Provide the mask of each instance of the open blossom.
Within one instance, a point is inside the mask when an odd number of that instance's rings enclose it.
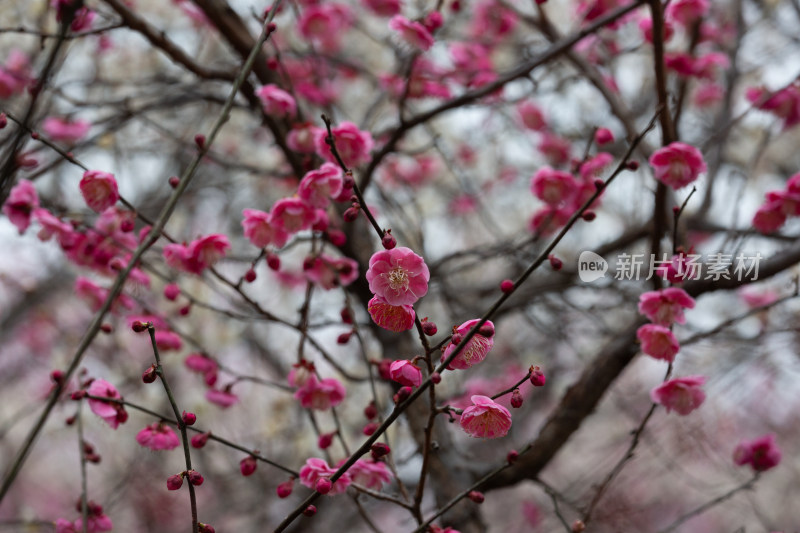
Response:
[[[113,428],[114,430],[128,419],[128,415],[121,403],[104,401],[90,398],[88,401],[91,411],[101,418]],[[121,400],[121,396],[114,386],[102,379],[95,379],[90,385],[86,391],[89,396],[103,397],[113,399]]]
[[[390,483],[393,475],[385,463],[378,461],[370,461],[359,458],[350,468],[347,473],[351,478],[352,482],[363,486],[369,489],[380,490],[386,484]]]
[[[749,88],[746,92],[746,99],[759,109],[770,112],[784,120],[784,129],[788,129],[800,123],[800,85],[795,83],[773,93],[762,87],[755,87]]]
[[[704,16],[707,12],[710,6],[709,0],[673,0],[666,6],[665,13],[666,17],[671,20],[688,27],[696,20]]]
[[[392,380],[406,386],[418,387],[422,381],[422,374],[420,369],[410,361],[406,360],[398,360],[392,362],[390,366],[390,375]]]
[[[398,33],[402,40],[413,47],[421,51],[427,51],[434,45],[434,38],[425,26],[419,22],[411,21],[405,17],[399,14],[392,17],[388,24],[390,29]]]
[[[343,187],[343,174],[340,167],[332,163],[326,162],[317,170],[309,171],[303,178],[298,187],[298,194],[300,198],[310,205],[316,208],[324,208],[328,206],[332,198],[336,198],[340,194]]]
[[[524,101],[517,105],[517,111],[524,126],[529,129],[536,131],[541,131],[547,128],[547,121],[541,108],[531,101]]]
[[[21,235],[29,227],[33,211],[39,207],[39,201],[37,193],[33,183],[27,180],[20,180],[11,190],[9,195],[3,206],[2,210]]]
[[[341,37],[352,23],[353,17],[350,7],[346,5],[332,2],[327,2],[304,6],[302,14],[298,22],[298,28],[301,35],[331,53],[335,52],[339,49]]]
[[[162,330],[157,330],[154,335],[158,349],[161,351],[178,350],[182,347],[182,341],[180,336],[174,332]]]
[[[651,391],[650,395],[652,401],[665,407],[668,413],[673,409],[679,414],[684,416],[696,409],[702,404],[706,396],[701,387],[707,379],[704,376],[694,375],[681,378],[675,378],[665,382]]]
[[[536,172],[531,180],[531,191],[535,196],[551,206],[556,207],[569,203],[574,196],[578,187],[577,181],[570,173],[553,169],[550,167],[543,167]]]
[[[289,197],[277,201],[273,206],[270,215],[270,223],[277,228],[289,234],[309,229],[315,221],[316,215],[313,207],[300,198],[296,197]]]
[[[369,132],[359,130],[354,123],[345,121],[338,126],[331,129],[337,151],[347,167],[357,166],[369,161],[371,151],[374,146],[374,140]],[[329,162],[338,163],[326,141],[327,129],[318,129],[315,134],[316,152]]]
[[[390,250],[382,250],[372,255],[366,275],[370,290],[376,295],[382,297],[389,305],[411,305],[427,293],[430,276],[429,270],[423,259],[407,247],[397,247]]]
[[[679,142],[674,142],[658,150],[650,157],[649,162],[653,169],[656,179],[676,190],[696,181],[699,174],[706,171],[707,167],[702,155],[698,149],[690,145]]]
[[[324,478],[329,479],[337,470],[329,466],[325,460],[318,458],[309,458],[299,472],[299,479],[302,484],[312,489],[316,488],[317,481]],[[345,492],[347,488],[352,482],[349,472],[346,472],[334,482],[330,491],[328,494],[339,494]]]
[[[73,144],[82,139],[88,132],[92,125],[87,120],[77,120],[73,121],[56,117],[47,117],[42,124],[42,131],[53,140]]]
[[[337,287],[344,287],[349,285],[358,278],[358,263],[353,259],[344,257],[340,258],[335,258],[323,253],[314,258],[307,260],[304,264],[304,273],[307,279],[315,283],[327,291]]]
[[[734,452],[733,457],[735,464],[741,466],[748,464],[757,472],[765,471],[777,466],[780,462],[782,455],[780,450],[775,442],[775,437],[772,433],[750,441],[743,441],[738,444]]]
[[[249,239],[252,244],[260,248],[270,245],[279,248],[285,245],[289,237],[288,233],[270,221],[270,214],[263,211],[252,209],[244,209],[243,214],[244,218],[242,222],[245,237]]]
[[[277,117],[290,117],[296,114],[297,107],[293,96],[287,92],[273,84],[269,84],[262,87],[255,92],[261,101],[265,113]]]
[[[318,410],[325,410],[338,405],[342,402],[346,394],[345,388],[339,381],[334,378],[327,378],[318,381],[313,375],[295,392],[294,397],[301,402],[302,407]]]
[[[678,341],[672,332],[666,327],[654,324],[647,324],[640,327],[637,331],[637,337],[641,345],[643,352],[657,359],[662,359],[672,363],[680,348]]]
[[[662,290],[646,292],[640,295],[640,300],[638,306],[639,311],[654,323],[663,326],[668,326],[675,322],[682,324],[686,322],[683,310],[694,308],[695,302],[683,289],[671,287]]]
[[[463,349],[447,367],[449,369],[466,369],[484,360],[489,351],[491,350],[494,344],[494,336],[489,337],[476,333],[470,340]],[[464,337],[481,319],[474,319],[465,322],[456,328],[454,336]],[[441,360],[446,360],[456,348],[458,343],[451,342],[444,351]],[[481,330],[487,326],[493,330],[495,325],[492,322],[487,320]]]
[[[29,57],[23,52],[17,49],[13,49],[9,54],[4,65],[0,66],[0,99],[6,99],[11,97],[15,94],[22,92],[31,80],[33,76],[30,67]]]
[[[114,205],[120,198],[115,177],[110,173],[94,170],[89,170],[84,173],[79,185],[83,197],[89,208],[98,213]]]
[[[379,296],[375,296],[368,302],[368,311],[370,316],[377,325],[390,331],[399,332],[405,331],[411,329],[414,325],[416,313],[411,305],[399,305],[395,306],[391,305],[383,298]]]
[[[473,38],[483,41],[491,41],[499,38],[512,32],[518,22],[518,18],[515,12],[505,6],[500,2],[496,0],[484,0],[475,6],[470,33]]]
[[[208,401],[223,408],[227,408],[235,404],[239,401],[239,398],[228,388],[222,390],[211,388],[206,391],[205,396]]]
[[[141,446],[149,448],[154,451],[163,450],[170,450],[180,446],[180,440],[174,431],[169,427],[160,422],[156,422],[151,425],[144,428],[136,435],[136,440]]]
[[[497,438],[505,436],[508,432],[512,424],[510,412],[504,407],[498,404],[488,397],[480,395],[475,395],[471,397],[473,405],[464,409],[460,421],[461,426],[470,436],[480,438]]]
[[[211,266],[224,256],[231,247],[226,236],[221,234],[211,234],[199,238],[186,245],[174,243],[164,246],[163,254],[167,264],[174,268],[199,275],[207,268]]]
[[[752,224],[755,229],[764,234],[769,234],[774,232],[781,228],[787,219],[787,214],[783,211],[782,202],[773,200],[764,204],[758,209],[753,218]]]

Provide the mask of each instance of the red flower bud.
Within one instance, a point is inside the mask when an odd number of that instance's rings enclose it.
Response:
[[[386,250],[390,250],[396,247],[397,243],[395,237],[391,235],[391,231],[389,228],[384,234],[382,238],[382,245]]]
[[[333,441],[334,435],[335,437],[335,432],[331,432],[333,433],[328,433],[320,435],[318,439],[318,447],[323,450],[329,448]]]
[[[514,389],[510,402],[513,408],[520,408],[523,403],[523,399],[519,389]]]
[[[185,425],[189,426],[193,425],[196,421],[197,418],[195,414],[190,412],[183,411],[182,415],[182,419]]]
[[[546,378],[544,374],[538,366],[533,366],[530,370],[531,375],[530,380],[534,387],[540,387],[545,385]]]
[[[199,523],[198,525],[198,529],[199,533],[215,533],[215,528],[212,526],[208,524],[203,523]]]
[[[111,324],[105,323],[103,324],[102,324],[100,328],[104,333],[109,334],[113,331],[113,326],[112,328]]]
[[[257,466],[257,462],[255,457],[251,455],[246,457],[240,461],[240,470],[243,476],[249,476],[253,474],[256,470]]]
[[[303,510],[303,514],[308,517],[314,516],[315,515],[317,510],[315,506],[314,505],[310,505]]]
[[[335,246],[340,247],[344,245],[347,241],[347,237],[343,231],[336,229],[328,229],[327,233],[327,237],[330,242]]]
[[[548,255],[548,259],[552,268],[557,271],[559,270],[563,267],[563,263],[559,258],[552,254]]]
[[[479,504],[484,502],[485,499],[484,494],[478,491],[473,490],[468,493],[468,498],[472,501]]]
[[[375,433],[375,431],[379,428],[378,424],[374,422],[369,422],[371,423],[366,424],[363,429],[362,431],[365,436],[370,436]]]
[[[349,331],[341,334],[337,337],[337,344],[343,345],[348,343],[353,332]]]
[[[50,375],[51,380],[55,383],[58,384],[63,384],[65,375],[63,371],[59,370],[53,370]]]
[[[148,328],[148,323],[144,323],[138,320],[137,320],[133,322],[131,327],[134,332],[139,333],[146,331]]]
[[[142,381],[147,384],[152,383],[156,380],[157,376],[156,366],[157,365],[153,364],[144,371],[142,375]]]
[[[586,527],[585,526],[584,522],[580,520],[575,520],[572,525],[571,528],[573,532],[574,533],[580,533],[584,531]]]
[[[293,490],[294,478],[291,479],[282,483],[278,485],[277,489],[276,489],[278,497],[282,499],[287,497],[291,495]]]
[[[266,261],[269,268],[274,271],[279,271],[281,263],[279,256],[271,252],[266,255]]]
[[[435,323],[427,320],[427,318],[421,320],[423,333],[428,336],[433,336],[439,331]]]
[[[374,403],[370,403],[364,410],[364,414],[366,418],[370,420],[375,418],[377,415],[377,409]]]
[[[346,222],[351,222],[355,221],[358,217],[360,209],[360,206],[356,207],[357,204],[353,204],[355,205],[346,210],[343,214],[343,220]]]
[[[207,433],[203,433],[195,435],[190,439],[191,446],[198,449],[203,448],[206,444],[211,434],[210,432],[205,432]]]
[[[180,178],[176,176],[171,176],[168,181],[169,185],[174,189],[177,188],[180,182]]]
[[[202,134],[199,134],[195,135],[194,140],[195,144],[201,149],[205,148],[206,141],[206,137]]]
[[[183,474],[176,474],[171,476],[167,480],[167,488],[172,491],[177,490],[181,488],[183,483]]]
[[[190,470],[185,473],[190,483],[195,486],[201,486],[204,481],[203,476],[198,472],[194,470]]]
[[[256,274],[255,269],[252,268],[248,269],[244,275],[244,278],[246,282],[251,283],[256,280],[257,275]]]
[[[412,386],[404,386],[399,389],[397,393],[393,397],[396,404],[402,403],[404,401],[410,396],[413,390]]]
[[[509,465],[515,463],[518,458],[519,454],[516,450],[510,450],[507,455],[506,459]]]
[[[439,384],[441,381],[441,374],[437,372],[433,372],[431,375],[431,380],[433,384]]]
[[[500,287],[502,292],[507,294],[511,292],[514,288],[514,284],[512,280],[508,279],[506,279],[501,282]]]
[[[348,324],[353,324],[353,319],[351,311],[347,308],[343,308],[340,312],[340,315],[343,323]]]
[[[387,444],[380,442],[375,442],[371,447],[371,453],[372,457],[376,460],[380,458],[389,454],[391,450]]]
[[[477,334],[487,338],[493,337],[495,333],[495,329],[492,323],[487,322],[480,327]]]
[[[316,491],[322,494],[328,494],[332,487],[331,481],[327,478],[319,478],[316,483]]]
[[[629,170],[634,171],[638,170],[639,166],[639,165],[638,161],[632,161],[634,160],[630,161],[626,164],[626,168]]]
[[[596,217],[596,213],[593,211],[587,211],[582,214],[582,218],[586,221],[589,222],[593,221]]]

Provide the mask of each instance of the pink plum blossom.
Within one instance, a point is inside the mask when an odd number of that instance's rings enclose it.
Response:
[[[738,444],[733,454],[734,463],[739,466],[748,464],[757,472],[762,472],[770,469],[776,466],[780,463],[782,455],[780,450],[775,442],[775,435],[769,434],[750,441],[744,440]]]
[[[641,345],[643,352],[657,359],[665,360],[671,363],[674,359],[680,348],[678,341],[672,332],[666,327],[654,324],[647,324],[640,327],[637,331],[637,337]]]
[[[73,144],[82,139],[88,132],[92,124],[85,120],[72,120],[55,117],[47,117],[42,124],[42,130],[51,140]]]
[[[497,438],[505,436],[508,432],[512,424],[510,412],[504,407],[498,404],[488,397],[480,395],[475,395],[471,397],[473,405],[464,409],[462,413],[460,423],[463,430],[472,437],[481,438]]]
[[[773,200],[762,205],[755,214],[752,221],[753,227],[760,232],[764,234],[768,234],[773,233],[782,227],[787,220],[787,216],[783,209],[783,202]]]
[[[337,3],[328,2],[304,7],[298,23],[298,28],[301,36],[310,40],[315,44],[332,53],[339,49],[341,37],[352,23],[353,16],[349,6]]]
[[[719,85],[715,83],[706,83],[697,87],[694,91],[692,97],[692,103],[697,107],[703,109],[713,106],[722,101],[726,91]]]
[[[349,285],[358,278],[358,264],[355,260],[346,257],[336,258],[323,254],[321,254],[314,258],[309,260],[304,263],[304,273],[307,279],[315,283],[324,289],[329,290],[339,287],[344,287]]]
[[[375,296],[368,302],[368,311],[373,321],[379,326],[390,331],[399,332],[405,331],[411,329],[414,325],[416,313],[411,305],[402,305],[394,306],[387,303],[386,300],[379,296]]]
[[[162,330],[157,330],[154,335],[158,349],[162,351],[179,350],[182,346],[182,341],[180,336],[174,332]]]
[[[317,481],[324,478],[329,479],[337,470],[329,466],[325,460],[317,458],[309,458],[299,472],[299,479],[302,484],[312,489],[316,488]],[[334,482],[330,491],[328,494],[339,494],[344,493],[352,481],[348,471],[346,472]]]
[[[80,189],[84,199],[91,210],[99,213],[112,206],[119,200],[119,194],[116,180],[113,174],[95,170],[89,170],[84,173],[80,183]]]
[[[205,394],[206,400],[223,408],[227,408],[239,402],[239,398],[228,388],[220,390],[212,388],[207,390]]]
[[[180,446],[180,440],[173,430],[168,426],[160,422],[156,422],[141,430],[136,436],[136,441],[142,446],[155,451],[162,450],[170,450]]]
[[[314,222],[316,217],[313,207],[298,197],[290,197],[279,200],[274,204],[270,214],[270,223],[277,228],[289,234],[293,234],[310,228]]]
[[[297,152],[305,154],[310,154],[314,153],[316,149],[315,144],[315,133],[319,128],[308,122],[300,124],[296,124],[289,132],[287,136],[287,144],[289,148]]]
[[[547,121],[541,108],[531,101],[526,100],[518,104],[516,109],[521,121],[526,128],[536,131],[541,131],[547,128]]]
[[[547,235],[551,234],[566,224],[572,214],[572,210],[564,207],[558,208],[554,208],[550,205],[536,211],[532,217],[528,225],[530,232],[537,233],[543,235]]]
[[[483,361],[488,353],[492,348],[494,344],[494,336],[487,337],[477,332],[450,364],[446,367],[451,370],[456,369],[466,369]],[[457,341],[456,335],[461,338],[465,337],[474,326],[480,322],[480,319],[473,319],[463,323],[455,329],[454,337]],[[455,342],[451,342],[444,351],[441,360],[446,360],[455,349],[459,343]],[[493,330],[495,325],[492,322],[487,320],[481,330],[487,326]]]
[[[653,169],[657,180],[675,189],[680,189],[696,180],[699,174],[706,171],[707,167],[702,155],[698,149],[690,145],[679,142],[674,142],[658,150],[650,157],[649,162]]]
[[[536,172],[531,180],[531,191],[535,196],[551,206],[556,207],[569,203],[576,191],[578,185],[576,180],[570,173],[562,171],[555,170],[550,167],[543,167]]]
[[[269,84],[257,89],[256,94],[261,101],[264,112],[269,115],[281,118],[286,117],[291,117],[296,114],[297,108],[294,98],[291,94],[273,84]]]
[[[317,170],[310,171],[303,177],[298,187],[298,194],[301,199],[310,205],[316,208],[324,208],[328,206],[332,198],[336,198],[340,194],[343,187],[343,174],[339,166],[329,162],[324,164]]]
[[[687,27],[694,23],[694,21],[703,17],[708,12],[710,4],[709,0],[672,0],[667,6],[665,10],[665,16],[669,19]]]
[[[13,49],[9,54],[4,65],[0,66],[0,99],[6,99],[10,98],[14,95],[22,92],[31,80],[33,76],[30,68],[30,64],[28,56],[18,49]]]
[[[563,166],[569,161],[572,146],[569,140],[549,132],[545,132],[538,143],[537,148],[546,158],[551,165],[556,166]]]
[[[695,301],[681,288],[670,287],[662,290],[646,292],[640,295],[640,300],[638,306],[639,311],[654,323],[663,326],[668,326],[675,322],[681,324],[685,323],[684,309],[692,309],[695,305]]]
[[[598,128],[595,134],[595,141],[598,145],[602,145],[610,143],[614,141],[614,136],[612,132],[607,128]]]
[[[24,233],[30,224],[31,216],[35,209],[39,208],[39,199],[33,183],[27,180],[20,180],[11,190],[9,195],[6,201],[3,205],[2,211],[17,228],[20,234]]]
[[[376,461],[371,461],[363,459],[358,459],[350,468],[347,473],[351,478],[352,482],[373,490],[380,490],[386,484],[390,483],[393,477],[391,472],[384,462]]]
[[[386,17],[395,15],[399,13],[401,9],[401,0],[361,0],[362,3],[376,15]]]
[[[707,379],[704,376],[694,375],[681,378],[675,378],[665,382],[652,390],[650,396],[652,401],[665,407],[668,413],[673,409],[679,414],[684,416],[696,409],[702,404],[706,396],[701,387]]]
[[[422,374],[420,369],[410,361],[406,360],[398,360],[392,362],[389,369],[391,378],[394,381],[407,386],[418,387],[422,381]]]
[[[334,378],[327,378],[319,381],[313,376],[295,392],[294,397],[300,401],[302,407],[318,410],[327,410],[340,404],[343,400],[346,394],[345,388],[339,381]]]
[[[262,211],[253,209],[244,209],[242,224],[244,230],[244,234],[254,246],[261,248],[271,245],[277,248],[283,247],[286,243],[290,234],[271,222],[271,214]]]
[[[800,123],[800,84],[795,83],[772,93],[763,87],[757,87],[749,88],[746,92],[746,99],[759,109],[770,112],[784,120],[784,129],[788,129]]]
[[[290,371],[287,378],[289,384],[293,387],[302,387],[311,379],[315,376],[315,369],[314,364],[303,359],[299,363],[293,364],[293,367]]]
[[[198,238],[187,245],[174,243],[164,246],[163,255],[168,265],[174,268],[199,275],[223,257],[230,248],[229,242],[226,236],[221,234],[212,234]]]
[[[512,32],[517,24],[518,18],[515,12],[505,6],[496,0],[483,0],[475,6],[472,16],[471,36],[477,40],[494,41]]]
[[[392,17],[388,24],[390,29],[396,32],[403,41],[418,50],[423,51],[429,50],[434,45],[434,38],[425,26],[419,22],[411,21],[405,17],[399,14]]]
[[[381,297],[390,305],[413,305],[416,301],[427,293],[430,274],[427,266],[422,258],[406,247],[397,247],[390,250],[382,250],[372,255],[366,275],[370,290],[376,295]]]
[[[653,41],[652,22],[652,18],[649,17],[641,18],[638,24],[639,28],[647,42],[652,43]],[[665,20],[663,28],[663,40],[665,43],[670,40],[674,33],[674,27],[670,20]]]
[[[370,153],[375,144],[370,132],[359,130],[355,124],[346,121],[331,129],[334,138],[336,149],[347,167],[357,166],[366,163],[370,158]],[[337,163],[329,145],[326,143],[327,131],[323,129],[318,129],[315,135],[316,152],[329,162]]]
[[[115,402],[111,402],[90,398],[88,401],[91,411],[104,420],[112,429],[116,429],[119,425],[128,419],[128,415],[122,404]],[[103,397],[118,400],[122,399],[116,388],[107,381],[100,379],[94,379],[86,391],[89,396]]]

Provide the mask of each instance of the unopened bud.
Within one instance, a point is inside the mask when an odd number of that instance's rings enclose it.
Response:
[[[518,458],[519,457],[519,453],[515,450],[510,450],[507,455],[506,459],[509,465],[510,464],[514,464]]]
[[[246,457],[240,461],[240,470],[243,476],[249,476],[253,474],[256,470],[257,466],[257,462],[254,456],[251,455]]]
[[[190,483],[195,486],[201,486],[204,481],[203,476],[198,472],[194,470],[190,470],[185,473]]]
[[[439,384],[441,381],[441,374],[438,372],[433,372],[431,375],[431,380],[433,384]]]
[[[303,514],[308,517],[311,517],[315,515],[317,511],[316,507],[313,505],[309,505],[303,510]]]
[[[348,331],[339,335],[337,338],[337,344],[343,345],[348,343],[351,337],[353,332],[352,331]]]
[[[176,475],[169,476],[167,480],[167,486],[168,490],[172,491],[177,490],[181,488],[183,483],[183,476],[180,474],[174,474]]]
[[[386,250],[390,250],[396,247],[397,243],[395,237],[391,235],[391,231],[389,228],[384,234],[382,238],[382,245]]]
[[[548,259],[552,268],[557,271],[560,270],[563,266],[563,262],[557,257],[553,254],[548,255]]]
[[[157,365],[153,364],[144,371],[142,375],[142,381],[147,384],[152,383],[156,380],[157,376],[157,371],[156,366]]]
[[[362,432],[365,436],[370,436],[375,433],[375,431],[379,428],[378,424],[374,422],[369,422],[371,423],[366,424],[363,429]]]
[[[323,450],[329,448],[333,441],[334,435],[335,437],[335,432],[331,432],[333,433],[328,433],[320,435],[318,439],[318,447]]]
[[[430,321],[426,318],[421,321],[423,333],[427,336],[432,336],[434,335],[439,331],[435,323]]]
[[[197,418],[195,414],[190,412],[183,411],[182,415],[182,419],[185,425],[190,426],[191,426],[195,423]]]
[[[512,393],[512,397],[511,398],[510,403],[513,408],[520,408],[523,403],[523,399],[519,389],[515,389]]]
[[[244,280],[249,283],[251,283],[256,280],[257,276],[255,271],[253,268],[249,268],[244,275]]]
[[[195,435],[190,439],[190,443],[193,448],[203,448],[206,444],[210,436],[210,432]]]
[[[287,497],[292,494],[294,482],[294,478],[293,478],[280,484],[279,484],[276,490],[278,497],[282,499]]]
[[[371,447],[371,453],[372,457],[376,460],[389,454],[391,450],[389,446],[385,443],[379,442],[375,442]]]
[[[501,291],[506,294],[507,294],[513,291],[514,287],[514,285],[513,281],[509,279],[506,279],[501,282],[500,287]]]
[[[581,520],[575,520],[572,525],[571,529],[573,533],[579,533],[583,532],[586,528],[585,523]]]
[[[327,478],[321,478],[317,480],[315,488],[318,493],[322,494],[328,494],[332,488],[332,482]]]
[[[472,501],[479,504],[484,502],[485,499],[484,494],[478,491],[473,490],[468,493],[468,498]]]
[[[546,378],[539,366],[534,366],[529,369],[531,374],[530,379],[531,382],[534,387],[540,387],[545,385]]]
[[[133,331],[137,333],[145,332],[148,328],[148,323],[144,323],[138,320],[135,320],[132,324],[131,326]]]

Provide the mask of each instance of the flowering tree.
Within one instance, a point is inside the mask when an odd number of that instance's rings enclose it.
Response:
[[[797,234],[800,199],[796,127],[800,120],[800,84],[785,59],[797,50],[795,4],[696,0],[451,0],[427,3],[393,0],[289,1],[179,0],[54,0],[0,5],[0,199],[3,221],[2,470],[0,525],[27,531],[370,531],[384,532],[778,530],[796,525],[790,457],[798,437],[795,349]]]

